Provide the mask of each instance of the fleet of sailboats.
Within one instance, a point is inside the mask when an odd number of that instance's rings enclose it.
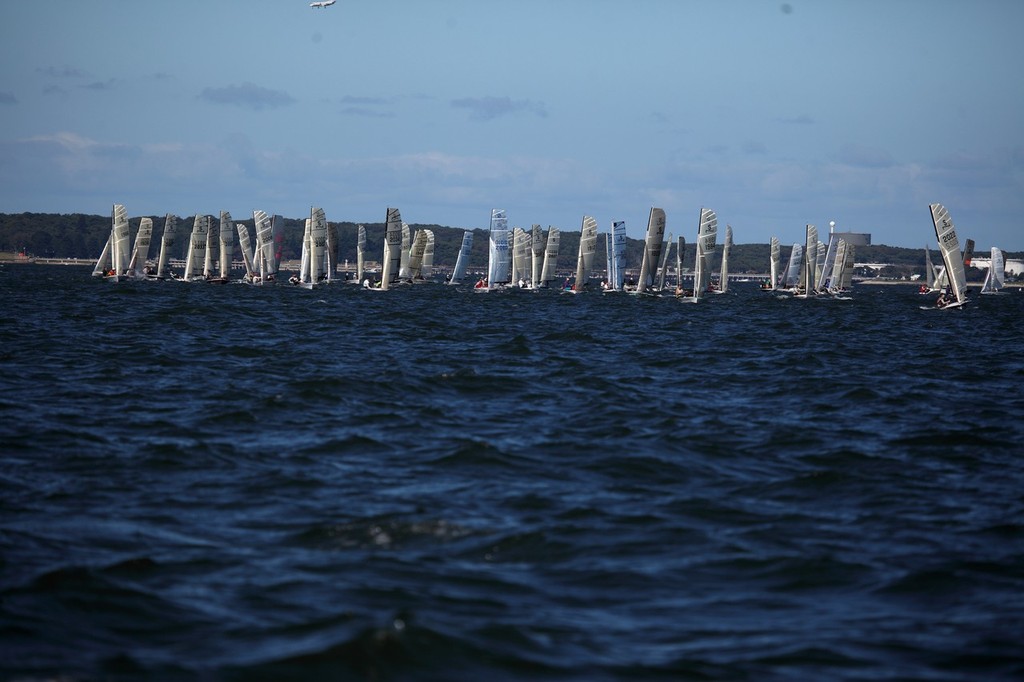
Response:
[[[179,218],[169,214],[165,217],[155,268],[150,266],[150,248],[154,237],[153,218],[140,217],[134,243],[129,250],[131,232],[125,206],[116,203],[111,210],[111,232],[93,269],[93,276],[116,282],[141,279],[228,282],[236,252],[246,273],[236,281],[257,284],[276,281],[283,242],[282,218],[253,210],[254,233],[243,223],[234,223],[229,212],[222,211],[216,223],[210,215],[194,215],[181,276],[172,272],[172,251],[179,242]],[[831,222],[827,243],[820,241],[814,224],[806,224],[804,244],[793,244],[787,266],[783,267],[779,238],[772,236],[769,248],[769,275],[760,288],[804,298],[823,296],[842,299],[851,290],[855,247]],[[537,223],[528,230],[509,227],[506,211],[493,208],[489,225],[487,270],[474,287],[475,291],[545,288],[556,278],[555,267],[559,253],[560,231],[550,225],[546,235]],[[357,227],[356,283],[384,291],[398,284],[431,281],[435,243],[433,230],[420,229],[413,233],[396,208],[388,208],[379,282],[372,283],[366,270],[366,230],[362,224]],[[665,210],[651,207],[635,289],[626,275],[625,221],[613,221],[603,240],[605,252],[603,291],[624,291],[661,296],[671,269],[672,234],[667,235]],[[936,203],[929,207],[941,259],[939,266],[932,263],[929,247],[925,247],[925,278],[920,293],[939,293],[936,308],[960,308],[967,302],[966,267],[970,264],[974,246],[973,240],[960,241],[946,207]],[[684,239],[680,236],[675,259],[676,297],[697,303],[709,293],[725,293],[730,289],[729,258],[733,243],[733,227],[726,225],[722,243],[720,272],[712,282],[711,261],[717,246],[717,217],[713,209],[701,208],[692,275],[693,289],[684,289]],[[322,208],[312,206],[303,232],[299,273],[289,281],[306,289],[339,279],[340,226],[328,222]],[[593,277],[598,240],[597,221],[591,216],[583,216],[574,278],[566,278],[565,289],[574,293],[584,292]],[[999,293],[1005,284],[1005,260],[1002,250],[992,247],[981,294]],[[473,241],[473,231],[465,230],[449,284],[460,285],[467,274]]]

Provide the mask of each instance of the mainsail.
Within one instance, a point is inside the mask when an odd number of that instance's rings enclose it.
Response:
[[[178,229],[178,221],[177,217],[171,214],[166,214],[157,266],[156,277],[159,279],[163,279],[165,275],[165,268],[168,268],[168,260],[171,254],[171,250],[175,243]]]
[[[464,233],[461,247],[459,251],[453,272],[448,283],[453,285],[459,283],[464,276],[467,268],[473,239],[473,232],[467,229]]]
[[[591,272],[594,255],[596,251],[597,233],[597,222],[593,217],[584,216],[581,228],[576,275],[573,290],[578,292],[583,290],[587,283]]]
[[[960,251],[959,241],[952,221],[946,208],[942,204],[934,203],[929,206],[932,219],[936,234],[940,252],[942,256],[950,287],[957,304],[963,304],[966,297],[967,289],[964,265],[964,261]]]
[[[494,288],[497,284],[507,282],[509,275],[509,251],[507,219],[504,209],[493,209],[490,223],[488,273],[487,284],[488,288]]]
[[[610,252],[608,259],[610,266],[608,281],[609,286],[612,290],[621,291],[624,285],[625,269],[626,221],[614,221],[611,232],[609,236]]]
[[[247,226],[243,223],[236,223],[235,226],[238,234],[240,247],[246,272],[247,281],[251,281],[255,278],[256,272],[252,256],[252,248],[250,235]]]
[[[153,228],[152,219],[147,217],[140,218],[140,225],[136,237],[132,253],[131,259],[127,268],[129,276],[139,279],[144,278],[146,274],[145,271],[146,263],[151,242]]]
[[[402,223],[399,208],[388,208],[387,212],[382,275],[380,289],[387,290],[391,284],[397,281],[401,262],[402,240]]]
[[[1004,285],[1004,273],[1005,267],[1003,254],[1001,250],[996,247],[991,247],[989,268],[984,280],[981,291],[982,294],[988,294],[997,293]]]
[[[706,208],[701,208],[696,250],[694,284],[693,297],[694,301],[699,301],[703,296],[709,284],[711,269],[711,257],[716,246],[717,230],[717,217],[714,211]]]
[[[776,289],[780,287],[779,274],[779,270],[781,262],[780,258],[781,254],[780,242],[777,237],[772,236],[770,243],[770,279],[771,289]]]
[[[733,232],[731,226],[727,224],[726,229],[722,255],[719,289],[719,293],[726,293],[728,290],[728,263],[729,255],[733,242]]]
[[[189,281],[199,278],[199,272],[200,264],[206,261],[207,241],[209,230],[209,216],[197,214],[194,219],[186,261],[183,279]]]
[[[533,224],[531,230],[531,270],[530,283],[531,287],[535,289],[539,286],[545,248],[545,243],[543,237],[543,233],[539,224]]]
[[[666,224],[664,209],[651,207],[645,241],[644,250],[637,287],[637,292],[646,292],[653,283],[653,275],[659,261]]]
[[[545,286],[555,278],[560,239],[560,234],[558,228],[549,226],[546,242],[540,284]]]
[[[123,205],[118,204],[113,207],[112,217],[111,260],[115,276],[120,277],[126,273],[130,259],[130,235],[129,224],[126,210]]]
[[[366,242],[366,233],[364,225],[358,225],[357,230],[357,266],[356,279],[357,283],[362,283],[363,277]]]
[[[234,238],[233,221],[228,211],[222,211],[220,215],[219,236],[220,248],[219,265],[220,279],[227,280],[229,276],[234,247]]]

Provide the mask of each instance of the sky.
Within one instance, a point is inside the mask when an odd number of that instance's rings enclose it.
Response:
[[[504,208],[511,226],[550,225],[575,232],[588,214],[606,231],[614,220],[625,220],[629,237],[642,238],[652,205],[666,210],[668,232],[694,240],[701,207],[710,207],[734,229],[736,243],[803,242],[806,224],[872,234],[874,244],[909,247],[935,246],[928,204],[945,204],[962,238],[974,238],[977,250],[1024,251],[1024,39],[1024,2],[988,0],[343,0],[326,9],[311,8],[308,0],[51,0],[0,3],[0,212],[109,213],[112,203],[124,203],[130,216],[229,212],[237,219],[249,218],[255,208],[296,218],[321,205],[330,221],[383,222],[389,205],[399,208],[406,223],[486,228],[492,208]]]

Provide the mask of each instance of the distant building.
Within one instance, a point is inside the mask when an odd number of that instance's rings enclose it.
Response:
[[[1004,260],[1004,270],[1006,274],[1016,277],[1024,273],[1024,260],[1014,259]],[[971,260],[971,266],[980,269],[988,269],[991,264],[991,258],[983,258],[973,257]]]
[[[835,235],[845,240],[848,245],[857,246],[867,246],[871,245],[871,235],[868,233],[836,232]]]

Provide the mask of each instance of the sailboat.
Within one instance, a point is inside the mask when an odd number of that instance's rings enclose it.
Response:
[[[928,205],[935,230],[940,253],[944,263],[949,285],[947,294],[942,294],[936,303],[936,307],[943,308],[962,307],[966,301],[967,295],[967,289],[964,262],[955,228],[947,210],[944,206],[938,203]]]
[[[311,207],[310,217],[307,221],[304,236],[302,254],[298,284],[304,288],[311,289],[318,286],[325,275],[324,265],[325,261],[328,229],[325,214],[322,208],[316,207]]]
[[[412,243],[409,259],[406,268],[407,277],[410,282],[423,278],[422,273],[422,265],[427,243],[427,236],[425,228],[417,231]]]
[[[486,283],[478,282],[473,291],[485,292],[500,288],[508,281],[510,267],[507,217],[504,209],[492,209],[489,233],[488,267]]]
[[[803,260],[803,246],[799,244],[793,244],[785,273],[782,276],[782,286],[778,288],[793,294],[797,292],[800,280],[801,267]]]
[[[691,297],[683,297],[683,300],[689,300],[693,302],[699,302],[704,296],[710,280],[711,264],[711,258],[716,245],[717,233],[717,216],[713,210],[706,208],[701,208],[696,248],[693,293]]]
[[[130,261],[127,268],[126,274],[129,279],[146,279],[149,273],[146,263],[151,242],[153,228],[152,219],[147,217],[140,218],[140,224],[134,244]]]
[[[996,247],[991,247],[991,252],[990,265],[985,277],[980,294],[999,294],[1004,285],[1004,259],[1002,251]]]
[[[769,281],[762,284],[762,290],[769,291],[773,291],[779,288],[780,280],[779,282],[781,260],[780,259],[781,254],[780,241],[776,236],[772,236],[770,242],[770,277]]]
[[[169,271],[168,260],[171,254],[171,250],[176,242],[178,227],[178,221],[177,217],[171,214],[166,214],[157,266],[156,279],[164,279],[170,276]]]
[[[733,235],[731,226],[727,224],[723,246],[721,265],[721,269],[718,287],[712,291],[717,294],[725,294],[728,290],[728,265],[729,253],[733,243]]]
[[[410,279],[409,270],[409,261],[411,253],[412,243],[411,230],[408,224],[402,223],[402,238],[400,264],[398,278],[402,282]]]
[[[661,260],[658,270],[654,290],[660,294],[664,290],[665,286],[667,271],[667,266],[671,250],[672,242],[672,233],[670,232],[662,245]]]
[[[539,286],[545,249],[545,243],[543,237],[543,232],[539,224],[533,224],[531,228],[531,238],[530,242],[531,258],[531,270],[529,288],[536,290]]]
[[[468,264],[473,238],[473,234],[471,230],[465,230],[463,236],[462,242],[450,280],[447,283],[451,285],[459,284],[465,275]]]
[[[398,281],[398,277],[401,264],[402,244],[403,236],[401,215],[399,209],[389,207],[387,211],[384,250],[382,265],[381,281],[378,290],[385,291]]]
[[[635,293],[651,293],[654,272],[659,262],[666,221],[664,209],[651,207],[649,217],[649,221],[645,238],[644,251],[637,286]]]
[[[204,279],[199,269],[201,262],[206,262],[207,245],[210,220],[209,216],[197,214],[194,219],[182,281],[189,282],[200,281]]]
[[[247,226],[243,223],[236,223],[235,227],[239,238],[239,245],[246,273],[243,281],[247,283],[251,283],[255,281],[256,273],[254,263],[251,239]]]
[[[596,251],[597,233],[597,222],[593,217],[583,216],[578,253],[576,276],[572,289],[572,293],[579,293],[585,290],[591,273],[594,255]]]
[[[366,243],[366,233],[364,225],[357,225],[357,261],[355,282],[360,285],[363,281]]]
[[[608,275],[606,291],[622,292],[625,278],[625,260],[626,230],[625,221],[613,221],[611,230],[606,236],[607,266]]]
[[[932,263],[932,252],[926,245],[925,250],[925,282],[918,291],[919,294],[928,294],[939,290],[938,281],[938,273],[935,267]]]
[[[807,223],[806,228],[806,242],[803,251],[803,259],[800,270],[800,281],[798,286],[799,290],[795,297],[799,298],[807,298],[813,296],[815,291],[815,277],[817,269],[818,239],[816,226]]]
[[[207,282],[222,284],[228,282],[234,247],[234,235],[233,222],[229,212],[221,210],[218,230],[219,252],[218,262],[219,270],[219,277],[213,277],[212,272],[208,274]],[[211,249],[206,251],[209,253]]]
[[[555,279],[560,240],[560,233],[557,227],[549,226],[545,244],[544,257],[541,274],[540,284],[536,286],[547,288],[551,281]]]
[[[111,233],[100,257],[94,267],[93,276],[102,277],[108,281],[118,282],[127,280],[126,272],[129,262],[129,250],[130,232],[126,209],[123,205],[115,204],[112,210]]]
[[[685,252],[685,238],[680,236],[677,243],[676,260],[676,284],[675,295],[680,296],[684,295],[683,282],[683,263]]]

